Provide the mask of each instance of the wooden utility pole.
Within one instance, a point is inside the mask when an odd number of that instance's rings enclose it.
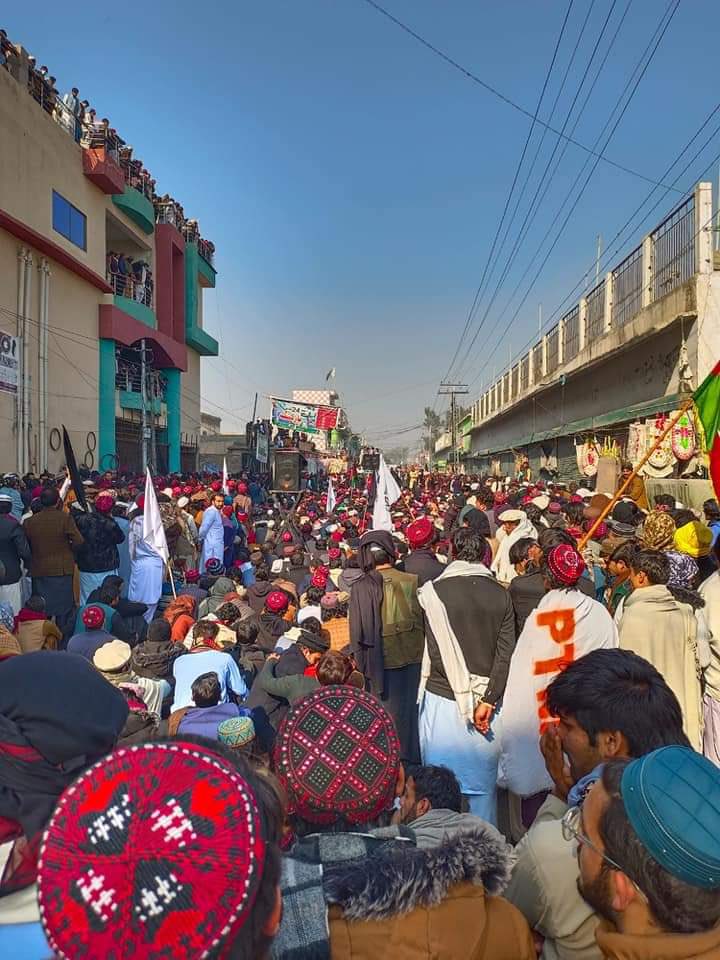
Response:
[[[451,419],[452,468],[453,472],[457,472],[459,467],[459,452],[457,446],[456,396],[461,395],[467,395],[469,392],[467,384],[455,383],[451,383],[442,381],[438,393],[438,395],[450,395]]]

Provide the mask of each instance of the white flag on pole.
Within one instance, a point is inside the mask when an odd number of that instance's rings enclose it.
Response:
[[[391,532],[393,528],[389,507],[385,475],[382,469],[382,457],[381,459],[381,468],[378,472],[375,499],[373,513],[372,529],[377,530],[386,530]]]
[[[144,499],[143,526],[143,539],[145,543],[161,556],[167,565],[169,558],[169,551],[158,503],[149,468],[147,469]]]
[[[226,459],[224,456],[223,461],[223,467],[222,488],[224,495],[228,496],[229,494],[228,475]]]
[[[327,498],[326,507],[326,511],[329,515],[334,511],[336,504],[336,497],[331,476],[328,480]]]
[[[396,481],[392,473],[386,463],[382,454],[380,454],[379,474],[383,476],[384,488],[388,506],[393,504],[401,497],[401,490]]]
[[[63,503],[71,487],[71,480],[70,475],[68,471],[60,489],[59,494],[60,499]]]

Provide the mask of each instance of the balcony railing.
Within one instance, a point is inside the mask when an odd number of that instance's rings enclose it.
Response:
[[[119,162],[124,174],[126,184],[141,193],[152,203],[153,199],[153,190],[150,176],[148,172],[143,170],[142,165],[139,161],[133,161],[123,156],[121,151]]]
[[[214,267],[214,254],[215,248],[213,243],[201,237],[197,221],[193,220],[183,221],[180,230],[186,242],[196,244],[198,248],[199,253],[207,263]]]
[[[642,247],[638,247],[627,256],[613,271],[613,285],[611,327],[621,327],[640,311],[642,303]]]
[[[155,208],[155,215],[157,223],[174,225],[179,231],[183,226],[183,216],[179,204],[173,201],[161,201],[156,199],[154,204]]]
[[[602,280],[564,315],[545,337],[546,377],[575,360],[586,347],[629,323],[647,306],[659,300],[691,279],[698,270],[712,269],[712,256],[705,256],[703,244],[708,245],[707,235],[712,219],[698,226],[697,201],[702,209],[712,206],[710,184],[699,184],[691,195],[674,209],[661,223]],[[544,346],[541,339],[511,369],[511,380],[519,371],[519,389],[508,391],[513,402],[541,381],[540,372]],[[480,398],[479,414],[481,421],[498,409],[499,399],[507,396],[505,370]]]
[[[605,316],[604,312],[605,304],[605,280],[603,280],[586,296],[587,310],[587,342],[593,342],[601,337],[604,333],[605,321]]]
[[[653,254],[653,292],[654,300],[664,296],[692,277],[695,271],[695,208],[694,197],[691,197],[671,213],[656,229],[652,234]]]
[[[215,248],[213,243],[201,238],[198,241],[198,249],[200,254],[207,263],[214,268],[214,258]]]
[[[148,275],[145,280],[139,280],[132,274],[124,274],[117,272],[108,272],[107,279],[115,295],[124,297],[143,304],[152,309],[153,303],[153,280],[152,275],[148,270]]]

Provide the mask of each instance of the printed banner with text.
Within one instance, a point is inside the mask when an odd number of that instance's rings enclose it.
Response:
[[[340,409],[335,407],[306,404],[273,398],[272,415],[272,423],[281,429],[310,433],[315,433],[336,428]]]

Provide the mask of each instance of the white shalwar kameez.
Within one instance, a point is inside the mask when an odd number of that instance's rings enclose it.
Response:
[[[202,544],[202,550],[200,564],[200,571],[204,574],[207,561],[212,558],[218,558],[222,563],[224,554],[224,531],[221,513],[214,506],[210,506],[204,512],[200,528],[197,535]]]
[[[162,586],[164,574],[164,560],[143,538],[143,515],[139,514],[131,523],[129,531],[129,550],[131,565],[131,571],[127,599],[146,604],[148,608],[143,618],[149,623],[154,617],[162,592]]]

